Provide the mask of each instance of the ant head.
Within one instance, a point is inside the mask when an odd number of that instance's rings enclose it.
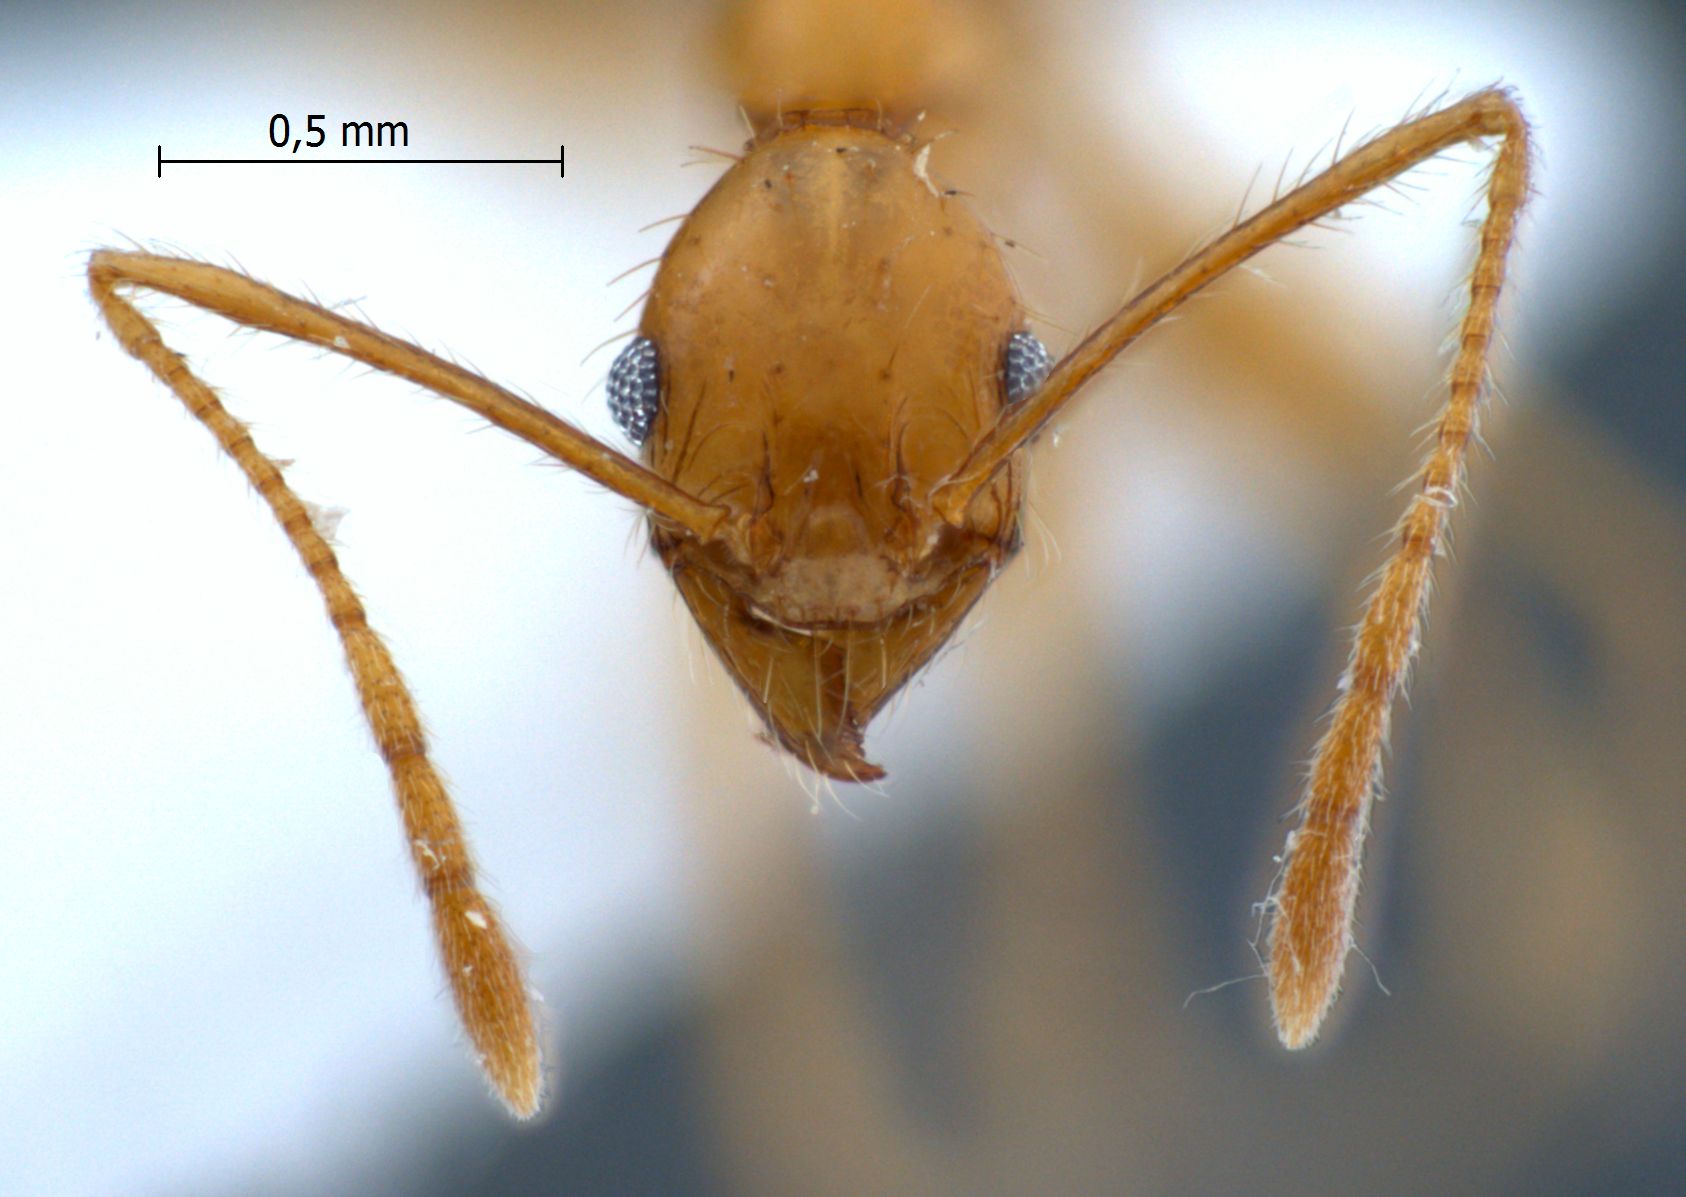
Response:
[[[1024,463],[1014,458],[978,493],[961,521],[944,522],[929,500],[1009,405],[1040,383],[1048,357],[1029,332],[994,239],[955,197],[936,188],[927,171],[929,144],[883,132],[871,112],[789,114],[725,175],[678,230],[662,261],[639,332],[611,369],[610,402],[618,420],[654,470],[697,498],[727,509],[735,534],[707,544],[657,528],[654,542],[705,633],[783,745],[824,773],[850,780],[877,776],[859,748],[865,721],[940,647],[1018,543]]]

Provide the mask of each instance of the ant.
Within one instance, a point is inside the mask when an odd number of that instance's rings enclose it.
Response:
[[[1493,87],[1384,131],[1210,242],[1141,291],[1056,363],[1031,332],[994,240],[957,195],[933,184],[917,117],[882,108],[818,104],[756,113],[746,150],[679,226],[662,260],[637,332],[609,370],[610,410],[640,456],[628,456],[481,376],[374,328],[220,266],[142,252],[96,250],[87,265],[91,293],[122,347],[149,367],[211,433],[264,499],[320,590],[393,785],[455,1003],[488,1077],[514,1114],[530,1118],[543,1099],[540,1051],[526,984],[499,917],[478,887],[462,826],[428,749],[414,701],[312,513],[249,433],[126,295],[136,289],[162,292],[248,327],[310,343],[412,381],[471,410],[645,509],[652,543],[708,641],[781,747],[821,775],[856,783],[885,776],[863,751],[868,722],[946,642],[1019,547],[1030,442],[1079,390],[1126,347],[1192,295],[1270,245],[1364,197],[1424,160],[1460,143],[1499,139],[1448,391],[1391,556],[1370,599],[1269,901],[1268,968],[1275,1025],[1289,1049],[1312,1043],[1335,998],[1351,938],[1361,855],[1392,703],[1403,685],[1485,388],[1499,292],[1530,174],[1528,125],[1511,93]]]

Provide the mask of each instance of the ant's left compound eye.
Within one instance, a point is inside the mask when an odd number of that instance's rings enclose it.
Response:
[[[640,336],[631,341],[616,358],[609,372],[607,389],[610,412],[617,424],[635,445],[642,446],[648,437],[660,407],[660,362],[657,347],[652,340]]]
[[[1002,361],[1002,383],[1004,399],[1007,404],[1017,403],[1035,393],[1047,378],[1053,363],[1048,351],[1032,333],[1022,330],[1012,334],[1008,339]]]

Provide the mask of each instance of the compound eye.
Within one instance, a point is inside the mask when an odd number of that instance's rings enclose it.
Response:
[[[1052,358],[1041,342],[1031,332],[1022,330],[1013,333],[1007,340],[1002,363],[1002,383],[1005,402],[1010,405],[1023,400],[1036,392],[1047,378],[1053,364]]]
[[[640,336],[631,341],[619,354],[610,368],[607,385],[608,403],[613,419],[633,444],[641,447],[648,437],[660,407],[661,378],[659,354],[654,341]]]

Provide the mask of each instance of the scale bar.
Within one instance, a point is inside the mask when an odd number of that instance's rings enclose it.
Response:
[[[164,158],[161,144],[157,148],[157,178],[162,179],[162,167],[167,164],[173,165],[236,164],[242,165],[307,164],[353,165],[370,164],[554,164],[559,166],[559,177],[565,177],[565,146],[559,146],[559,156],[555,159],[479,158],[329,158],[303,157],[271,158]]]

